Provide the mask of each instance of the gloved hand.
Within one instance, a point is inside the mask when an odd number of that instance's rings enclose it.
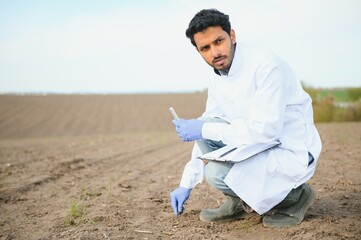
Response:
[[[177,216],[183,212],[183,206],[185,202],[189,197],[190,195],[191,189],[186,188],[182,187],[177,188],[177,189],[170,193],[171,200],[171,204],[175,215]]]
[[[189,120],[181,119],[177,119],[172,121],[172,123],[176,126],[176,130],[179,136],[184,142],[188,142],[201,139],[202,137],[202,127],[204,123],[204,121],[193,119]]]

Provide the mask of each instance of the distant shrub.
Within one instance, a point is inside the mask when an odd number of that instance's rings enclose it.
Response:
[[[334,98],[331,96],[325,98],[320,101],[315,101],[313,102],[314,116],[314,121],[317,122],[329,122],[333,121],[334,118],[334,114],[336,110],[336,108],[334,104]]]
[[[353,106],[354,111],[354,115],[355,119],[353,120],[357,121],[361,121],[361,99],[360,97],[358,101],[354,103],[354,108]]]
[[[347,89],[346,90],[347,94],[349,99],[349,101],[356,101],[360,99],[361,97],[361,88],[349,88]]]
[[[330,96],[319,101],[313,101],[314,117],[314,122],[334,122],[355,121],[361,121],[361,99],[349,105],[344,107],[340,107],[336,106],[334,99]]]

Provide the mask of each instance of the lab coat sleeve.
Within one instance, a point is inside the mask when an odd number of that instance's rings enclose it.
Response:
[[[185,166],[180,184],[180,186],[186,188],[190,189],[194,188],[197,184],[202,182],[204,178],[204,164],[202,160],[198,159],[199,156],[201,156],[201,152],[196,143],[193,148],[192,154],[192,158],[191,159]]]
[[[218,141],[223,141],[225,144],[234,145],[253,144],[262,143],[278,140],[283,124],[283,119],[286,106],[287,90],[283,74],[279,67],[273,63],[262,64],[257,71],[255,76],[256,86],[255,94],[251,102],[250,110],[248,119],[233,119],[230,124],[208,122],[203,125],[202,131],[202,135],[204,138]]]

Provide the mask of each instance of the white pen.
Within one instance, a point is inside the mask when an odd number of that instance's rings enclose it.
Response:
[[[174,107],[170,107],[169,110],[171,113],[174,119],[179,119],[176,113],[173,108]]]

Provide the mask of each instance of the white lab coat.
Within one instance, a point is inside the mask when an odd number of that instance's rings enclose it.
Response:
[[[203,117],[217,117],[227,120],[231,124],[207,122],[203,125],[202,134],[204,138],[223,142],[228,145],[258,144],[278,140],[282,143],[276,147],[258,154],[244,161],[234,164],[225,179],[225,183],[244,201],[260,215],[268,211],[284,199],[290,191],[310,179],[314,173],[316,164],[321,151],[321,141],[318,133],[313,123],[313,111],[310,97],[302,88],[289,66],[275,55],[238,43],[230,71],[227,76],[216,75],[210,82],[206,107]],[[185,167],[180,186],[188,188],[193,188],[204,179],[204,163],[197,158],[202,154],[196,144],[192,152],[192,157]],[[308,167],[308,151],[314,156],[314,162]]]

